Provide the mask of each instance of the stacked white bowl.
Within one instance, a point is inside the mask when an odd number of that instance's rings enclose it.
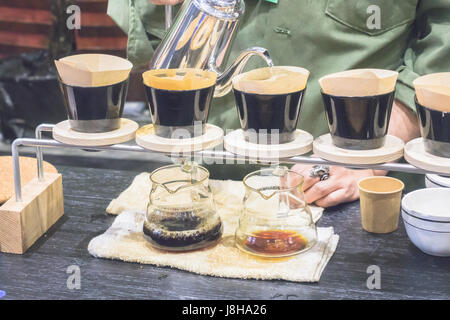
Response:
[[[450,188],[450,177],[447,177],[435,174],[427,174],[425,177],[425,184],[427,188],[435,188],[437,187]]]
[[[410,239],[419,249],[428,254],[438,256],[450,256],[450,187],[448,188],[429,188],[417,190],[409,193],[402,199],[402,216],[407,233]]]

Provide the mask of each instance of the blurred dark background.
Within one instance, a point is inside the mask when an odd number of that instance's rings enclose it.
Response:
[[[34,136],[34,128],[41,123],[56,123],[65,119],[66,115],[53,61],[58,58],[77,53],[105,53],[125,57],[126,53],[127,37],[106,13],[107,0],[0,0],[0,142],[9,143],[16,138]],[[139,119],[145,116],[144,100],[139,69],[132,72],[127,101],[134,101],[125,106],[126,117]],[[66,11],[69,6],[75,4],[81,8],[81,30],[68,30],[66,22],[70,15]]]

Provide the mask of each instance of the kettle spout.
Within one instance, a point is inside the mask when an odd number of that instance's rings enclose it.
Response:
[[[242,72],[248,61],[252,56],[256,55],[261,57],[269,67],[273,67],[273,62],[271,58],[267,49],[260,47],[252,47],[245,50],[238,56],[236,60],[228,69],[221,73],[217,68],[213,54],[209,62],[209,69],[217,73],[218,75],[214,96],[215,97],[221,97],[227,94],[231,90],[232,84],[232,80],[234,77]]]

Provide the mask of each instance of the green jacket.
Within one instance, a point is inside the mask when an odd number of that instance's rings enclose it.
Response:
[[[444,0],[302,0],[278,0],[277,4],[267,0],[245,0],[246,8],[245,13],[231,49],[229,64],[244,49],[251,46],[260,46],[268,49],[276,65],[293,65],[306,68],[311,72],[300,116],[299,127],[312,133],[315,137],[328,132],[318,81],[324,75],[344,70],[364,67],[397,70],[399,75],[396,91],[396,98],[414,110],[414,92],[412,81],[420,75],[437,72],[450,71],[450,0]],[[148,63],[159,41],[164,35],[164,7],[151,5],[148,0],[109,0],[108,13],[129,36],[128,43],[128,57],[136,65],[144,65]],[[224,128],[238,128],[239,124],[232,93],[222,98],[214,99],[208,122],[219,124]],[[264,65],[257,56],[249,63],[247,70]],[[380,25],[373,25],[374,21],[378,21]],[[377,16],[380,20],[372,20]]]

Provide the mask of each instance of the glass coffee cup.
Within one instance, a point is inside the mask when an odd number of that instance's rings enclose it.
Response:
[[[271,67],[253,70],[235,77],[233,80],[233,90],[240,124],[243,131],[245,140],[252,143],[265,144],[281,144],[290,142],[295,139],[295,133],[299,119],[301,107],[305,93],[307,79],[309,75],[309,71],[305,69],[297,67]]]
[[[120,128],[120,124],[127,95],[129,79],[116,83],[105,86],[95,87],[82,87],[65,84],[60,78],[60,86],[64,99],[70,126],[75,131],[86,133],[100,133],[112,131]]]
[[[87,133],[103,133],[113,131],[119,129],[121,124],[121,120],[127,95],[129,80],[129,75],[133,65],[130,61],[120,57],[104,54],[79,54],[68,56],[54,61],[58,71],[60,88],[63,95],[70,128],[78,132]]]
[[[383,146],[387,135],[392,108],[395,97],[395,91],[390,92],[385,94],[369,96],[339,96],[327,94],[322,91],[322,96],[324,104],[326,117],[333,144],[338,147],[346,149],[363,150],[377,149]]]
[[[399,72],[382,69],[353,69],[327,75],[319,79],[326,117],[333,145],[340,148],[355,150],[369,150],[384,147],[388,131],[391,113],[395,96],[395,87]]]
[[[209,112],[214,93],[217,76],[215,72],[197,69],[188,68],[184,69],[161,69],[149,70],[143,74],[144,85],[147,101],[156,135],[166,138],[177,138],[180,136],[192,138],[203,134],[208,117]]]
[[[425,150],[431,154],[439,157],[450,158],[450,112],[447,112],[426,107],[419,103],[416,96],[415,98],[416,108],[418,116],[420,129],[424,144]]]

